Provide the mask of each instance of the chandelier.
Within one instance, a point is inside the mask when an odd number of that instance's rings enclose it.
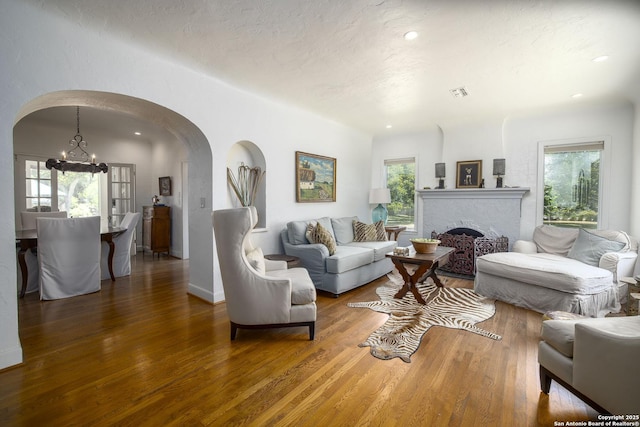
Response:
[[[86,150],[88,145],[80,133],[80,120],[79,105],[76,109],[77,126],[76,135],[68,143],[72,147],[68,152],[62,151],[62,159],[48,159],[46,162],[46,168],[50,170],[55,169],[60,171],[64,174],[66,171],[77,172],[88,172],[92,174],[102,172],[107,173],[108,169],[107,164],[103,163],[97,164],[95,155],[90,156]]]

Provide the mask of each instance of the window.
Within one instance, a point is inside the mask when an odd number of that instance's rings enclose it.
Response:
[[[543,223],[564,227],[598,228],[599,214],[601,203],[600,185],[601,181],[601,164],[604,142],[598,142],[567,145],[553,145],[544,147],[544,190]]]
[[[26,209],[37,211],[50,211],[52,204],[52,178],[51,171],[46,168],[46,162],[37,160],[25,160],[24,164],[25,168],[25,189]]]
[[[135,210],[134,192],[135,184],[135,166],[131,164],[110,164],[108,174],[98,173],[94,174],[78,172],[67,172],[63,173],[46,169],[46,160],[32,156],[16,155],[15,182],[25,182],[24,187],[17,185],[15,194],[16,222],[20,211],[24,210],[41,211],[66,211],[69,217],[78,217],[99,216],[103,218],[104,224],[118,225],[126,212]]]
[[[405,226],[409,229],[415,229],[415,191],[416,185],[415,158],[409,158],[407,159],[384,160],[385,169],[386,187],[389,188],[391,196],[391,203],[387,205],[389,215],[387,225],[394,226]]]

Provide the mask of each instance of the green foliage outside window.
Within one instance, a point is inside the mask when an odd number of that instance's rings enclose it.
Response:
[[[99,207],[99,176],[88,173],[76,172],[67,172],[64,174],[58,172],[58,206],[61,211],[67,211],[69,217],[79,217],[100,216]]]
[[[591,150],[587,151],[574,151],[545,153],[543,223],[564,227],[597,228],[598,217],[600,154],[600,150]]]
[[[389,215],[387,225],[402,225],[410,228],[414,228],[415,186],[415,162],[408,162],[406,163],[398,163],[388,164],[386,168],[387,174],[387,188],[389,188],[391,195],[391,202],[387,206]]]

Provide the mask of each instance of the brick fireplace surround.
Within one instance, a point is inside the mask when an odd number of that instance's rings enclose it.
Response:
[[[422,229],[425,236],[429,235],[433,231],[439,234],[455,228],[470,228],[478,231],[486,237],[495,238],[503,236],[508,237],[510,247],[520,236],[521,202],[524,195],[528,192],[530,188],[518,187],[516,188],[477,189],[427,190],[417,190],[422,204]]]

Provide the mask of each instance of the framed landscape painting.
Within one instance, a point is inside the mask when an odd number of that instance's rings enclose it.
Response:
[[[328,157],[296,151],[296,201],[300,203],[311,202],[336,202],[336,159]]]
[[[482,175],[482,160],[476,160],[472,161],[457,161],[456,188],[479,188],[480,186]]]

